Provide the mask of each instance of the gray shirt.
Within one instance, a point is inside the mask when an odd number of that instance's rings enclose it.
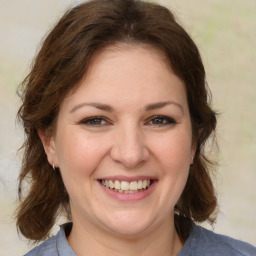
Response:
[[[225,236],[213,233],[213,232],[206,229],[197,225],[193,225],[193,228],[183,248],[177,256],[256,256],[256,247],[244,242]],[[70,230],[72,226],[71,222],[61,226],[59,231],[56,236],[53,237],[44,242],[25,255],[26,256],[77,256],[68,243],[66,238],[65,231]]]

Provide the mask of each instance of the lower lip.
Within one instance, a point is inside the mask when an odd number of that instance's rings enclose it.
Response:
[[[125,202],[138,201],[143,199],[147,197],[152,193],[155,188],[157,182],[155,180],[147,189],[136,193],[121,193],[112,189],[110,189],[104,186],[100,183],[99,183],[104,192],[110,197],[119,201]]]

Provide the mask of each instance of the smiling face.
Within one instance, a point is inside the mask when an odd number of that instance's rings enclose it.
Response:
[[[174,207],[184,188],[194,153],[191,124],[184,83],[175,75],[167,64],[165,57],[160,51],[145,45],[123,45],[110,47],[97,53],[94,57],[87,73],[77,90],[65,98],[61,106],[57,121],[56,131],[49,143],[43,140],[49,162],[59,167],[65,185],[70,197],[70,204],[74,226],[84,223],[90,231],[101,230],[120,235],[132,235],[141,234],[154,230],[174,227],[173,219]]]

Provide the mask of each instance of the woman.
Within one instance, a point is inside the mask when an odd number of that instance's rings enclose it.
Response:
[[[21,90],[23,103],[18,114],[26,133],[25,149],[20,176],[20,205],[17,211],[17,227],[24,236],[37,242],[47,239],[57,217],[65,213],[71,221],[62,225],[58,234],[31,251],[26,255],[80,255],[256,255],[256,249],[249,244],[210,232],[194,224],[206,221],[213,223],[217,212],[217,202],[209,171],[210,160],[204,154],[204,145],[216,128],[216,115],[209,106],[204,69],[197,47],[181,26],[176,22],[172,13],[159,5],[131,0],[95,0],[77,6],[66,13],[46,38],[29,75],[24,81]],[[29,189],[23,185],[26,180],[29,184]]]

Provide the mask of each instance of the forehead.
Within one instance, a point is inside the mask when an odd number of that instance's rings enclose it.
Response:
[[[176,98],[181,101],[183,100],[185,87],[183,82],[175,75],[170,66],[164,53],[160,50],[145,44],[120,44],[107,47],[97,52],[92,58],[88,69],[82,80],[75,91],[70,95],[73,100],[88,100],[86,99],[105,101],[112,101],[116,102],[120,99],[123,101],[129,101],[135,104],[144,100],[151,102],[161,100],[167,101],[171,98]]]

